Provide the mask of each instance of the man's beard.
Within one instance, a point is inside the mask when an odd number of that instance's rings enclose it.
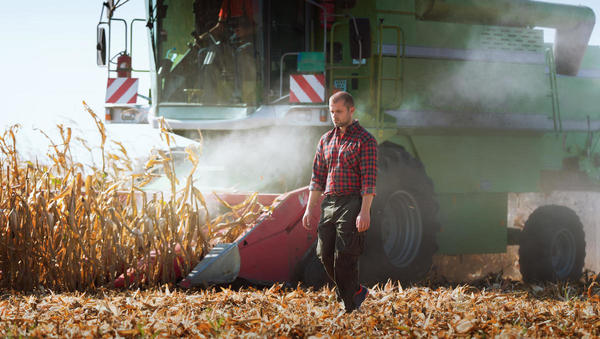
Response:
[[[335,127],[346,127],[350,125],[352,121],[350,120],[346,121],[342,122],[342,121],[336,123],[334,120],[334,123]]]

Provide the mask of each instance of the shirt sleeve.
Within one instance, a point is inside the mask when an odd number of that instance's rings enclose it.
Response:
[[[322,138],[319,142],[313,163],[313,168],[311,180],[309,187],[309,191],[324,191],[325,186],[327,177],[327,170],[326,165],[324,160],[323,149],[323,141]]]
[[[361,146],[360,153],[360,162],[361,184],[361,195],[370,194],[375,194],[376,188],[377,164],[377,143],[374,138],[371,137],[364,142]]]

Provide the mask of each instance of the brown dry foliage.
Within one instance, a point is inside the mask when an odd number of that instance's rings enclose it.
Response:
[[[131,268],[136,276],[145,278],[134,285],[153,286],[174,280],[174,266],[178,261],[184,273],[189,271],[215,243],[232,241],[256,220],[263,208],[253,195],[240,205],[226,207],[224,213],[211,218],[203,195],[193,184],[193,174],[198,163],[198,150],[186,149],[187,158],[194,165],[182,189],[176,189],[178,180],[175,176],[173,156],[170,151],[159,151],[147,161],[145,173],[131,174],[132,164],[123,145],[117,142],[118,152],[110,153],[105,148],[107,137],[104,125],[84,102],[86,109],[94,119],[100,135],[102,167],[86,170],[83,164],[75,162],[71,155],[72,129],[58,125],[61,141],[56,143],[46,135],[50,142],[49,165],[43,165],[20,159],[16,149],[16,136],[18,125],[6,130],[0,138],[0,287],[28,291],[42,287],[58,291],[86,290],[106,285]],[[155,176],[160,169],[169,180],[172,187],[166,199],[163,194],[155,194],[150,197],[140,189]],[[163,124],[160,134],[169,150],[173,144],[172,137]],[[87,149],[91,151],[83,139],[78,139]]]
[[[222,287],[192,292],[170,291],[168,285],[156,290],[120,292],[101,291],[94,294],[76,293],[55,294],[45,292],[29,295],[6,294],[0,301],[0,335],[103,337],[211,337],[216,336],[231,337],[248,336],[271,337],[432,337],[479,337],[496,336],[514,338],[523,337],[594,337],[600,335],[600,301],[597,283],[526,285],[505,280],[491,280],[477,286],[472,285],[416,286],[404,288],[398,284],[391,283],[375,287],[359,311],[347,315],[335,298],[335,293],[327,287],[317,291],[295,288],[286,288],[278,284],[264,290],[247,287],[236,290]]]

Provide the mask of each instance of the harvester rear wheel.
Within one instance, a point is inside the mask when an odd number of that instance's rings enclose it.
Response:
[[[426,174],[423,164],[402,147],[392,143],[385,142],[379,146],[378,161],[377,193],[372,205],[371,224],[367,237],[366,250],[360,262],[361,281],[371,284],[388,280],[413,281],[423,278],[431,268],[433,255],[437,249],[436,235],[440,229],[438,218],[439,206],[435,197],[432,180]]]
[[[585,236],[582,223],[576,213],[567,207],[556,205],[546,205],[538,208],[529,216],[520,238],[519,257],[520,270],[524,281],[566,281],[579,279],[582,273],[585,255]]]

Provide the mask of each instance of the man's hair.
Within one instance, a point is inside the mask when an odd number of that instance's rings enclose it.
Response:
[[[343,91],[341,91],[334,93],[330,98],[330,102],[335,103],[336,103],[341,100],[343,101],[345,106],[349,109],[354,106],[354,100],[351,94],[347,92]]]

